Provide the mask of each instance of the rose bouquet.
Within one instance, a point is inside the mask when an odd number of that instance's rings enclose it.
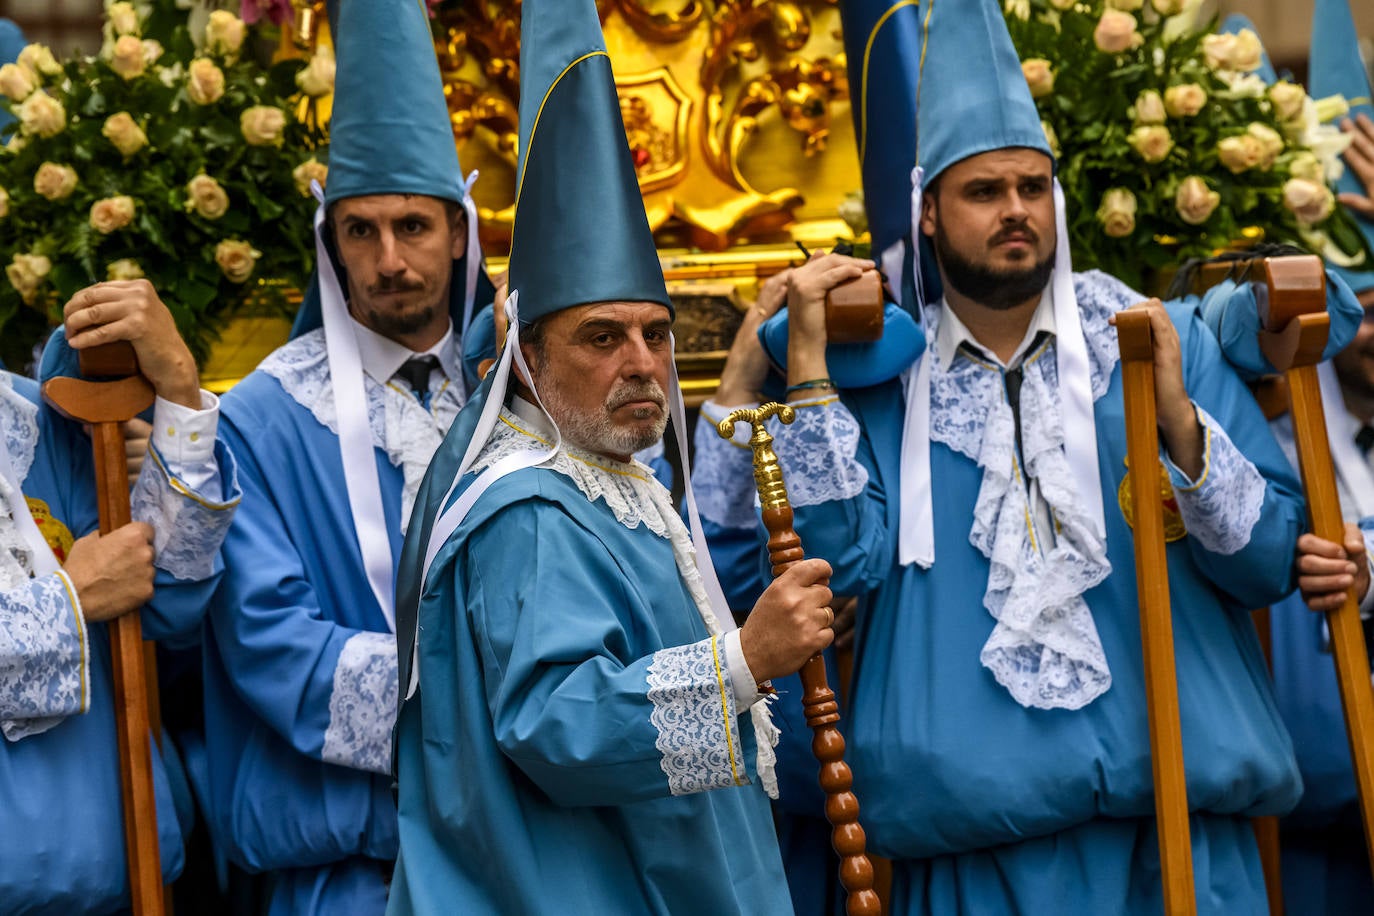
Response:
[[[1349,266],[1371,256],[1349,213],[1337,205],[1329,184],[1339,178],[1347,137],[1329,123],[1347,110],[1341,97],[1313,101],[1300,86],[1282,79],[1269,85],[1255,72],[1262,67],[1263,48],[1254,33],[1215,34],[1215,22],[1197,24],[1195,0],[1005,0],[1006,19],[1047,136],[1059,160],[1059,176],[1068,199],[1069,228],[1076,268],[1101,267],[1141,289],[1146,272],[1243,243],[1264,240],[1296,244]]]
[[[302,95],[321,95],[332,89],[332,59],[284,61],[264,68],[247,53],[248,28],[236,15],[218,9],[192,27],[171,0],[159,0],[144,14],[130,2],[112,2],[106,10],[105,43],[98,55],[58,62],[43,45],[28,45],[15,63],[0,67],[0,102],[16,115],[0,154],[0,264],[6,266],[0,296],[0,355],[17,368],[72,294],[94,281],[147,277],[159,291],[198,358],[203,357],[222,320],[249,295],[282,307],[283,286],[303,287],[312,268],[310,179],[324,180],[327,162],[324,131],[295,115]],[[285,284],[257,284],[259,278],[281,279]]]

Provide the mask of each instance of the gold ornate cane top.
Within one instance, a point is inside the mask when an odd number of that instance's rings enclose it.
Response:
[[[750,425],[752,431],[749,444],[753,452],[754,475],[762,508],[766,510],[788,508],[789,502],[778,458],[772,447],[773,438],[766,428],[765,421],[775,415],[785,424],[791,424],[797,415],[794,407],[771,401],[757,408],[743,408],[735,410],[717,424],[717,431],[722,438],[730,439],[734,437],[737,423],[742,422]]]

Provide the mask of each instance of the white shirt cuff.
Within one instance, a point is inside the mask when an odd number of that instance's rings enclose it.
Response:
[[[742,713],[760,699],[761,695],[757,688],[757,681],[748,666],[742,650],[739,629],[734,629],[724,634],[721,639],[738,711]]]
[[[155,403],[151,444],[163,459],[170,474],[197,491],[218,473],[214,460],[214,454],[219,414],[219,400],[213,393],[201,390],[201,409],[197,410],[157,397]]]

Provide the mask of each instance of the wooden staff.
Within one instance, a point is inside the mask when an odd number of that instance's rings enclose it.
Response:
[[[840,880],[847,893],[846,909],[849,916],[881,916],[882,904],[874,888],[874,867],[867,856],[865,832],[858,822],[859,804],[852,790],[852,772],[843,758],[845,743],[837,724],[840,718],[838,701],[828,684],[824,660],[819,654],[807,660],[800,673],[803,686],[803,706],[808,726],[814,731],[812,750],[820,762],[819,782],[826,795],[826,815],[832,826],[832,844],[840,859]],[[771,402],[758,408],[735,410],[716,426],[721,437],[733,438],[736,423],[743,422],[753,427],[750,442],[754,457],[754,474],[761,502],[763,522],[770,536],[767,544],[774,578],[805,557],[800,540],[793,526],[793,512],[789,502],[777,456],[772,448],[773,437],[768,433],[763,422],[774,414],[785,424],[795,420],[795,408]]]
[[[1265,259],[1264,291],[1267,302],[1260,300],[1260,313],[1266,330],[1260,332],[1260,348],[1275,368],[1284,373],[1290,393],[1293,430],[1311,532],[1324,539],[1343,545],[1343,519],[1334,475],[1316,366],[1321,361],[1329,333],[1325,276],[1321,260],[1313,255]],[[1369,660],[1356,598],[1351,589],[1341,607],[1326,614],[1349,741],[1367,848],[1374,868],[1374,692],[1371,688]]]
[[[150,741],[150,709],[155,693],[150,691],[140,615],[136,610],[114,618],[107,625],[111,648],[117,744],[120,762],[121,794],[132,911],[139,916],[160,916],[165,913]],[[131,522],[131,508],[122,425],[153,404],[154,390],[140,374],[132,347],[124,343],[81,352],[82,375],[126,376],[115,381],[94,382],[68,377],[54,378],[43,385],[43,397],[64,417],[91,425],[101,534],[107,534]]]
[[[1196,913],[1190,833],[1175,661],[1162,504],[1159,493],[1158,437],[1154,383],[1153,344],[1149,314],[1142,309],[1117,312],[1116,323],[1121,359],[1133,515],[1134,543],[1157,820],[1165,911],[1170,916]]]

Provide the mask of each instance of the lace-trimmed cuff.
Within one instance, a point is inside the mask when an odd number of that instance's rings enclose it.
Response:
[[[0,596],[0,717],[0,731],[12,742],[50,729],[67,717],[86,712],[89,707],[89,655],[86,623],[74,587],[64,571],[33,579]]]
[[[383,774],[391,773],[392,731],[397,714],[398,686],[398,664],[396,640],[392,634],[364,631],[350,637],[345,643],[336,665],[329,703],[329,723],[323,738],[322,758],[325,762]]]
[[[1365,545],[1365,561],[1371,573],[1371,581],[1374,582],[1374,517],[1362,519],[1359,524]],[[1374,586],[1370,586],[1359,605],[1361,619],[1368,620],[1374,613]]]
[[[236,478],[236,468],[226,448],[218,449],[224,480],[230,481],[225,499],[214,499],[193,489],[172,473],[156,447],[150,447],[147,454],[152,460],[146,461],[131,495],[132,518],[153,526],[156,566],[179,579],[192,580],[204,579],[212,573],[214,559],[228,530],[241,495]]]
[[[737,428],[735,439],[728,440],[721,437],[714,426],[726,413],[708,401],[701,409],[702,418],[698,421],[695,432],[695,455],[693,463],[692,483],[702,518],[725,528],[753,528],[757,523],[752,454],[747,446],[748,432],[744,427]]]
[[[789,426],[773,419],[770,424],[791,504],[798,507],[854,498],[862,494],[868,483],[868,471],[855,460],[860,436],[860,425],[847,408],[834,396],[792,403],[797,410],[795,421]]]
[[[1203,469],[1197,481],[1191,480],[1175,465],[1161,446],[1161,457],[1167,470],[1187,532],[1198,540],[1206,550],[1222,555],[1233,555],[1248,545],[1254,526],[1259,520],[1268,484],[1252,463],[1240,452],[1217,422],[1205,411],[1194,405],[1205,436]]]
[[[664,649],[654,653],[647,672],[647,695],[653,708],[649,718],[658,733],[655,744],[662,757],[660,765],[668,780],[670,792],[676,796],[748,783],[739,735],[738,710],[730,670],[716,636],[694,644]]]

